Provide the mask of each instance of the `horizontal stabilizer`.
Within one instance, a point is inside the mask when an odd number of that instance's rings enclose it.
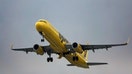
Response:
[[[72,64],[71,64],[67,64],[67,66],[76,66]]]
[[[88,62],[87,65],[90,66],[101,65],[105,65],[109,63],[105,63],[95,62]],[[67,66],[76,66],[73,64],[67,64]]]
[[[105,63],[93,62],[89,62],[86,64],[90,66],[99,65],[105,65],[109,63]]]

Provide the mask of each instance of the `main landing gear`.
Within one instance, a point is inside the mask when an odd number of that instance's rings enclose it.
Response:
[[[79,59],[76,53],[73,53],[74,56],[72,58],[73,61],[78,61]]]
[[[44,39],[41,39],[41,42],[44,42]]]
[[[50,56],[47,58],[47,62],[53,62],[53,58],[51,56],[51,52],[53,51],[49,50],[48,49],[47,54]]]
[[[53,58],[52,57],[48,57],[47,60],[47,62],[53,62]]]
[[[78,61],[79,60],[78,56],[73,56],[72,60],[74,61]]]

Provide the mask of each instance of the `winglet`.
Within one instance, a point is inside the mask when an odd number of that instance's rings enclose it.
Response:
[[[126,45],[130,42],[130,38],[129,37],[126,43]]]
[[[13,50],[13,44],[11,44],[11,50]]]

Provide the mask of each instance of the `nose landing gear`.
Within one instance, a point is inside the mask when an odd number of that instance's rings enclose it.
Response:
[[[39,32],[39,33],[42,37],[41,42],[44,42],[44,33],[43,32]]]
[[[53,62],[53,58],[51,56],[52,51],[50,50],[48,50],[47,53],[49,56],[47,59],[47,62]]]

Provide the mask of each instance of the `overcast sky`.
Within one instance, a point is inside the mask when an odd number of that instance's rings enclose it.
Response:
[[[59,59],[61,60],[57,59],[58,55],[51,55],[55,58],[53,63],[47,63],[46,59],[47,59],[48,56],[46,54],[43,56],[36,55],[35,53],[30,53],[26,55],[26,53],[22,52],[17,52],[10,50],[10,45],[13,44],[14,48],[29,47],[33,47],[34,44],[46,45],[50,44],[47,42],[41,43],[41,37],[37,32],[35,29],[35,25],[34,25],[36,21],[42,18],[47,20],[65,37],[72,43],[76,41],[76,42],[80,43],[85,44],[88,42],[90,44],[101,44],[122,43],[128,40],[128,36],[131,40],[132,38],[132,0],[0,0],[0,74],[56,74],[98,74],[131,74],[132,72],[132,42],[130,42],[128,46],[110,48],[109,51],[101,50],[97,50],[95,54],[91,51],[89,51],[89,56],[88,61],[93,62],[105,62],[109,63],[108,65],[100,66],[94,66],[89,68],[91,69],[86,69],[75,67],[69,67],[65,65],[69,63],[65,58]]]

